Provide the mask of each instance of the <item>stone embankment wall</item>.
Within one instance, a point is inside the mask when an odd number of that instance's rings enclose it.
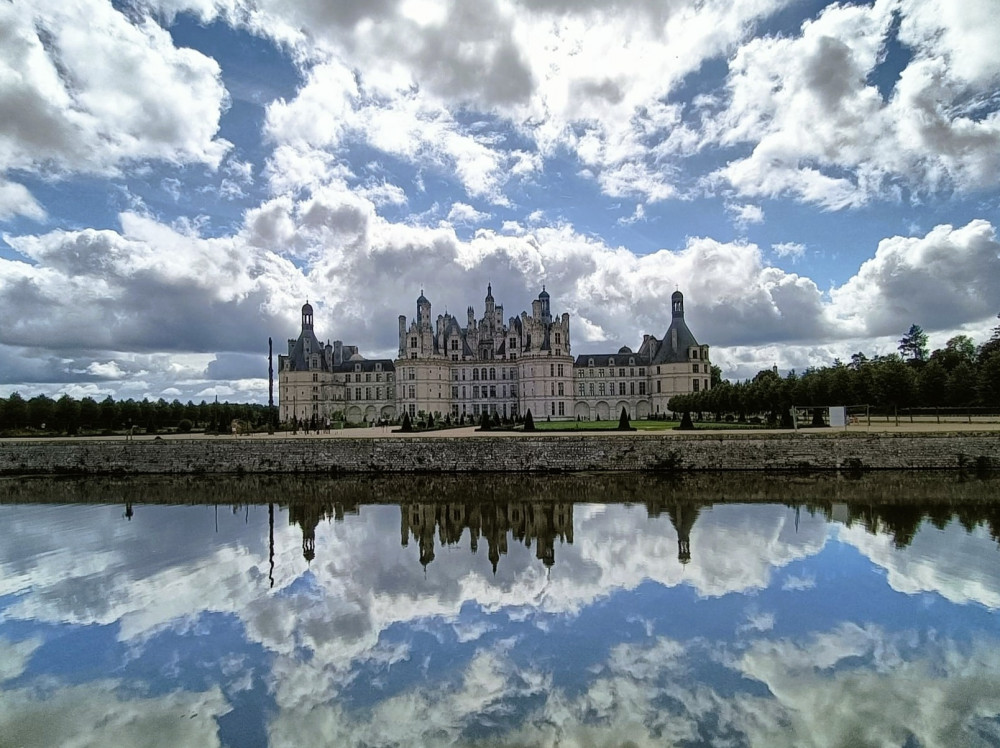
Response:
[[[113,441],[94,440],[10,441],[0,443],[0,475],[74,474],[351,473],[361,472],[434,473],[514,472],[649,471],[936,469],[988,470],[1000,466],[1000,438],[995,434],[844,434],[718,435],[704,434],[657,436],[649,435],[440,438],[263,439],[239,438]]]

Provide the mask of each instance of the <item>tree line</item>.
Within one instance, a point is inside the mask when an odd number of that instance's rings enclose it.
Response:
[[[152,434],[170,430],[188,431],[202,429],[209,432],[228,431],[233,420],[245,421],[255,428],[262,428],[267,426],[268,410],[267,405],[201,401],[198,405],[189,400],[186,404],[176,399],[171,402],[161,399],[155,401],[130,399],[116,400],[109,395],[100,401],[90,397],[77,399],[65,394],[55,400],[43,394],[27,399],[15,392],[6,398],[0,398],[0,433],[8,434],[29,431],[59,434],[112,433],[133,430]]]
[[[903,409],[921,408],[942,409],[1000,408],[1000,325],[994,328],[990,339],[978,346],[967,335],[958,335],[948,340],[945,346],[928,353],[927,336],[916,324],[900,339],[897,353],[869,357],[858,351],[847,363],[836,358],[830,366],[809,368],[800,374],[793,370],[782,378],[775,369],[762,371],[749,380],[733,382],[721,379],[714,370],[713,387],[706,391],[671,397],[668,406],[672,412],[711,414],[716,420],[765,421],[773,425],[791,426],[789,410],[792,406],[815,407],[834,405],[869,405],[877,412],[889,413]]]

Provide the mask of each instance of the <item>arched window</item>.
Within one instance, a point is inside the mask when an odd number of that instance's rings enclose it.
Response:
[[[480,371],[482,381],[487,379],[487,372],[486,368],[482,368]]]
[[[474,368],[472,371],[472,378],[475,382],[479,380],[479,370]]]

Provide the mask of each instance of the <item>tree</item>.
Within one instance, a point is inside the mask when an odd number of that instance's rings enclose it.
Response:
[[[927,336],[919,325],[913,324],[905,335],[900,339],[898,349],[904,358],[908,358],[910,362],[922,362],[926,360],[927,356]]]
[[[83,397],[79,403],[79,418],[81,427],[85,429],[94,429],[99,425],[100,419],[100,408],[97,402],[91,397]]]
[[[412,423],[408,412],[404,412],[403,417],[401,423],[401,431],[407,433],[412,432],[413,430]]]
[[[27,420],[27,406],[22,396],[17,392],[13,392],[9,397],[6,404],[3,423],[3,427],[15,429],[23,428]]]
[[[535,431],[535,427],[532,414],[530,408],[525,412],[523,431]]]
[[[491,429],[491,421],[488,413],[484,410],[481,415],[480,422],[480,430],[487,431]]]
[[[927,365],[921,368],[917,380],[917,385],[921,403],[926,406],[940,406],[945,404],[947,398],[948,380],[948,372],[939,360],[932,356]]]
[[[617,429],[624,431],[632,430],[627,412],[624,405],[621,410],[619,421]]]
[[[56,430],[65,432],[71,435],[75,434],[78,429],[79,411],[79,403],[68,395],[64,394],[57,400],[53,409],[53,424]]]

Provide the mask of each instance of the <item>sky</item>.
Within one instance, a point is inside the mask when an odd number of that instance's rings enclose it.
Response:
[[[487,283],[509,318],[527,309],[545,285],[555,314],[570,313],[573,354],[638,347],[644,334],[662,336],[670,323],[669,295],[682,290],[688,324],[728,379],[749,378],[762,368],[805,370],[854,353],[892,353],[911,324],[920,324],[936,348],[957,333],[985,342],[1000,310],[1000,25],[995,0],[892,0],[853,4],[782,0],[481,0],[475,3],[428,0],[10,0],[0,4],[0,393],[265,401],[267,397],[267,338],[279,354],[298,333],[302,303],[314,305],[317,337],[357,345],[365,357],[395,357],[399,314],[412,318],[422,290],[438,313],[483,315]]]

